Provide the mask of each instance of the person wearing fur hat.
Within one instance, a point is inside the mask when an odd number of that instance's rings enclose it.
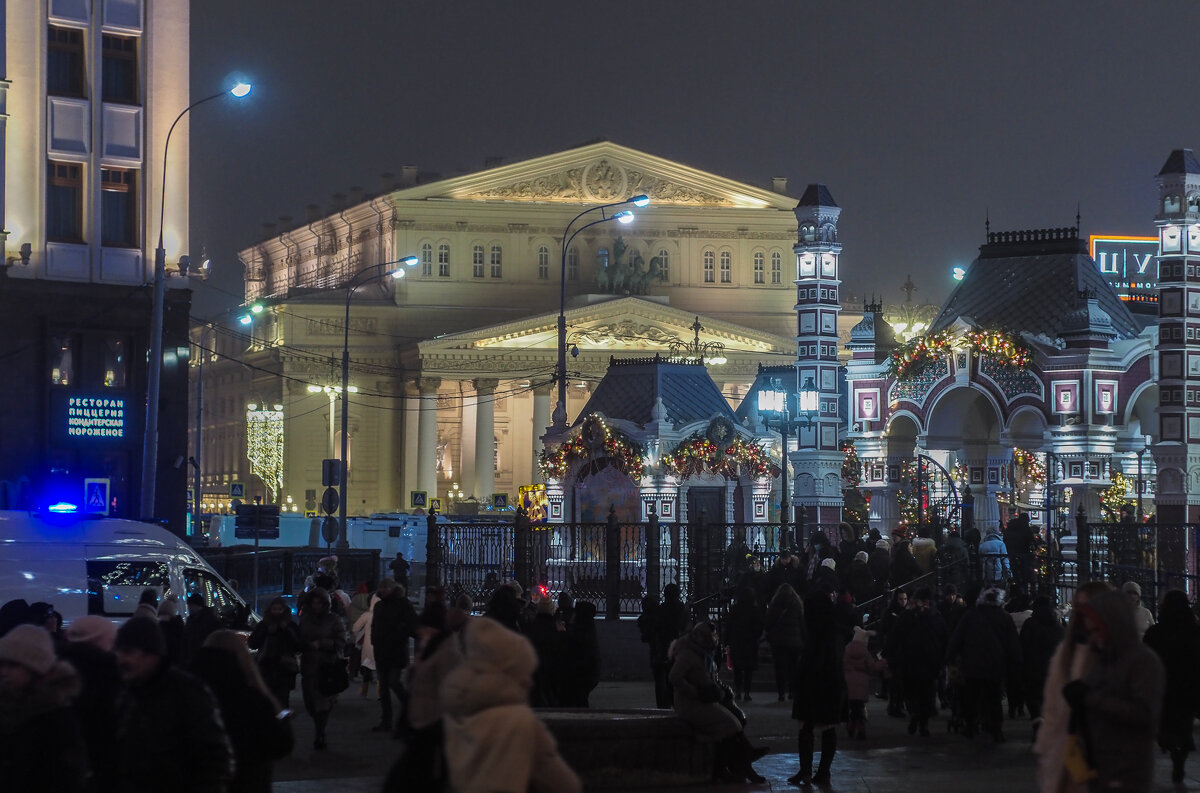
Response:
[[[457,793],[524,793],[531,790],[581,793],[582,783],[558,752],[553,736],[527,704],[537,657],[530,641],[492,619],[480,618],[469,620],[462,634],[463,660],[442,682],[441,699],[444,710],[445,751],[451,789]]]
[[[25,793],[75,793],[89,790],[90,776],[87,751],[78,717],[71,706],[81,689],[80,679],[70,664],[56,658],[51,637],[43,627],[25,624],[14,627],[0,639],[0,740],[4,748],[0,755],[0,777],[8,789]]]
[[[324,750],[327,745],[326,729],[337,695],[322,693],[318,682],[322,665],[339,663],[343,659],[346,641],[346,631],[342,619],[332,612],[329,593],[320,587],[310,590],[308,604],[301,615],[299,626],[302,653],[300,665],[301,685],[305,709],[313,719],[315,725],[314,750]],[[387,695],[381,688],[381,696]]]
[[[118,708],[115,733],[117,752],[117,789],[123,791],[150,790],[191,791],[198,793],[221,793],[233,775],[233,751],[215,699],[206,686],[194,676],[171,664],[165,656],[166,645],[157,621],[141,616],[129,620],[118,629],[115,644],[118,669],[125,686]]]
[[[78,673],[82,682],[82,691],[73,704],[79,718],[88,752],[95,793],[116,793],[116,746],[113,726],[116,722],[117,702],[122,687],[113,650],[117,629],[111,620],[97,615],[84,615],[72,621],[65,632],[66,642],[59,646],[59,657],[69,663]]]
[[[1002,700],[1004,682],[1013,670],[1020,669],[1021,653],[1019,638],[1013,621],[1003,609],[1003,591],[995,587],[982,590],[975,606],[965,612],[949,642],[946,659],[960,668],[965,679],[964,701],[965,737],[973,738],[978,727],[991,734],[995,742],[1004,742]]]
[[[847,726],[848,737],[862,740],[866,738],[866,725],[867,721],[866,706],[870,693],[872,675],[881,674],[887,667],[887,662],[871,654],[867,644],[874,633],[855,625],[853,637],[843,652],[843,668],[849,706],[849,716]]]

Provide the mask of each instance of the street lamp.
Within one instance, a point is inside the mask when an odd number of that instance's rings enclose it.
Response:
[[[351,300],[356,288],[376,280],[389,277],[397,280],[404,277],[406,272],[405,267],[415,267],[419,262],[418,256],[408,256],[397,260],[373,265],[358,272],[350,279],[346,287],[344,323],[344,338],[342,354],[342,383],[340,391],[341,407],[341,430],[342,434],[340,448],[341,454],[339,472],[340,501],[339,506],[339,535],[337,546],[340,550],[349,548],[347,527],[348,433],[348,401],[347,396],[350,392],[349,379],[349,333]]]
[[[228,95],[238,98],[246,96],[251,90],[250,83],[238,82],[231,89],[214,94],[193,103],[180,112],[169,128],[164,145],[162,188],[160,196],[160,223],[157,247],[155,251],[153,303],[149,344],[147,396],[146,405],[145,430],[143,441],[140,514],[143,519],[155,517],[159,406],[162,359],[162,342],[164,317],[165,263],[165,251],[163,243],[163,231],[165,208],[165,193],[169,144],[174,128],[185,115],[197,106]]]
[[[782,447],[780,541],[780,548],[789,547],[790,504],[788,494],[788,464],[789,438],[792,428],[807,428],[811,426],[811,420],[816,411],[815,406],[818,395],[811,377],[806,380],[804,388],[798,393],[800,410],[794,420],[791,414],[791,393],[783,387],[781,378],[771,378],[771,389],[760,390],[758,394],[758,409],[763,416],[763,423],[769,430],[772,425],[781,433]]]
[[[1143,447],[1136,452],[1137,462],[1137,517],[1136,522],[1141,523],[1143,518],[1142,505],[1143,480],[1142,457],[1152,443],[1152,437],[1148,435],[1143,437],[1144,443]]]
[[[606,211],[618,207],[631,205],[640,208],[649,205],[650,199],[645,195],[637,195],[622,201],[591,207],[579,213],[564,228],[561,252],[560,297],[560,308],[558,318],[558,353],[555,377],[557,384],[557,404],[552,415],[552,433],[559,434],[565,432],[567,427],[566,372],[567,337],[565,314],[566,292],[567,255],[571,243],[579,233],[592,226],[614,220],[627,224],[633,220],[634,213],[627,209],[612,213]],[[586,223],[572,233],[569,233],[572,226],[585,215],[597,211],[601,213],[600,219]]]

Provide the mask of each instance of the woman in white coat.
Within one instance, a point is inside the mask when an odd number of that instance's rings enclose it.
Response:
[[[371,630],[374,606],[380,600],[377,593],[371,596],[368,607],[355,621],[352,628],[355,643],[360,648],[360,667],[362,678],[360,689],[360,697],[366,697],[372,680],[375,675],[376,666],[371,635]]]

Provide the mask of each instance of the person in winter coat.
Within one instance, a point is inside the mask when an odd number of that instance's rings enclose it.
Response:
[[[680,600],[680,587],[672,582],[663,588],[663,602],[657,607],[653,621],[653,638],[651,644],[651,664],[655,677],[656,708],[673,708],[674,690],[669,679],[671,661],[669,655],[670,646],[689,631],[690,621],[686,605]]]
[[[935,700],[936,684],[943,668],[947,642],[946,626],[937,610],[933,606],[931,589],[922,586],[913,596],[913,607],[898,621],[896,644],[899,650],[907,708],[910,718],[908,729],[909,734],[920,732],[921,736],[930,736],[929,721],[936,711]]]
[[[291,692],[295,687],[295,681],[300,668],[297,656],[302,649],[299,627],[293,620],[291,611],[284,599],[278,596],[270,602],[261,621],[257,624],[247,640],[248,648],[257,651],[255,658],[262,677],[272,695],[282,708],[288,708]]]
[[[798,593],[804,591],[805,575],[801,567],[801,559],[792,553],[791,548],[782,548],[775,562],[770,568],[767,574],[767,586],[769,597],[773,597],[774,593],[782,584],[788,584]]]
[[[590,692],[598,685],[600,673],[599,649],[595,628],[596,607],[593,603],[583,600],[576,603],[574,613],[565,633],[563,650],[565,663],[560,680],[561,706],[566,707],[588,708]]]
[[[1155,622],[1154,616],[1142,603],[1142,594],[1140,585],[1130,580],[1122,586],[1121,591],[1125,594],[1133,609],[1135,625],[1138,631],[1139,640],[1143,638],[1146,632]]]
[[[1165,687],[1165,675],[1162,663],[1155,652],[1139,641],[1131,605],[1122,592],[1102,592],[1079,608],[1094,657],[1090,667],[1081,680],[1072,681],[1063,687],[1062,694],[1072,711],[1079,719],[1089,762],[1097,775],[1091,782],[1093,791],[1149,791],[1153,785],[1155,732],[1159,724]]]
[[[236,632],[220,630],[211,633],[204,645],[193,656],[192,672],[208,686],[215,696],[232,745],[235,760],[233,777],[227,789],[228,793],[270,793],[272,787],[273,763],[291,753],[293,742],[290,713],[284,711],[270,693],[246,647],[246,643]]]
[[[1089,789],[1086,781],[1074,782],[1067,771],[1064,759],[1071,729],[1071,712],[1062,692],[1065,684],[1085,677],[1094,657],[1080,609],[1099,594],[1112,590],[1104,581],[1093,581],[1078,588],[1073,598],[1071,616],[1064,636],[1050,662],[1042,698],[1042,722],[1038,728],[1033,751],[1038,755],[1037,780],[1039,793],[1086,793]]]
[[[966,592],[969,581],[970,566],[967,546],[961,537],[958,531],[951,531],[947,536],[938,552],[937,562],[944,587],[953,585],[958,593]]]
[[[714,776],[720,779],[747,780],[758,783],[765,780],[753,770],[752,762],[766,752],[752,749],[744,734],[742,721],[723,702],[729,690],[717,679],[714,656],[718,643],[716,628],[709,622],[700,622],[673,644],[669,654],[674,658],[669,677],[674,688],[674,709],[676,714],[694,730],[700,740],[715,742],[714,763]]]
[[[918,531],[918,536],[912,541],[911,550],[920,575],[924,575],[934,570],[935,560],[938,550],[935,542],[930,535],[930,529],[922,526]],[[928,578],[927,583],[932,582]]]
[[[809,580],[807,592],[813,594],[818,594],[830,592],[837,592],[841,590],[841,584],[837,569],[836,559],[829,555],[822,559]],[[827,553],[833,553],[823,545],[820,552]]]
[[[805,599],[806,641],[797,670],[795,682],[796,697],[793,701],[792,717],[800,723],[798,741],[799,771],[787,780],[795,785],[815,784],[824,786],[830,784],[831,768],[837,745],[837,727],[844,719],[846,684],[842,663],[844,649],[839,640],[834,618],[834,593],[816,593]],[[813,755],[816,734],[820,734],[821,757],[817,770],[813,773]]]
[[[403,684],[404,671],[410,660],[409,641],[416,633],[417,615],[403,588],[392,579],[386,578],[380,582],[378,590],[379,600],[373,608],[370,631],[373,653],[379,679],[381,718],[374,730],[382,732],[396,731],[403,722],[394,716],[393,695],[399,703],[402,712],[406,697]]]
[[[804,642],[804,619],[803,602],[791,585],[783,584],[776,591],[767,608],[764,625],[773,660],[777,693],[779,702],[792,697],[795,671]]]
[[[557,707],[561,704],[561,693],[564,683],[562,679],[566,662],[566,632],[559,630],[555,615],[556,603],[548,597],[543,597],[537,604],[536,613],[529,627],[527,635],[538,656],[538,666],[534,673],[534,684],[531,690],[531,705],[536,708]]]
[[[208,635],[222,627],[220,619],[214,610],[207,605],[204,595],[197,593],[191,593],[186,600],[189,614],[185,626],[185,635],[183,665],[189,664],[192,654],[202,646]]]
[[[843,579],[844,588],[851,594],[855,603],[859,605],[865,604],[876,596],[877,592],[874,580],[868,565],[869,555],[864,551],[858,551],[853,556],[846,569]]]
[[[147,617],[153,619],[157,619],[159,602],[158,589],[151,587],[147,587],[140,593],[138,605],[133,612],[132,617]]]
[[[165,640],[167,649],[167,657],[171,663],[178,664],[182,663],[187,651],[186,644],[187,640],[184,620],[178,613],[178,602],[174,595],[168,595],[159,602],[156,617]]]
[[[581,781],[559,755],[553,736],[528,705],[529,691],[537,661],[536,653],[527,639],[492,619],[478,617],[467,622],[462,635],[463,659],[446,677],[441,686],[446,760],[451,790],[455,793],[581,793]]]
[[[843,654],[843,668],[849,706],[849,716],[847,726],[848,737],[862,739],[866,739],[866,726],[867,722],[866,705],[870,695],[872,675],[880,674],[888,667],[885,661],[872,655],[868,647],[868,642],[873,633],[856,626],[853,637],[846,647]]]
[[[903,539],[897,543],[893,552],[889,570],[889,581],[892,588],[904,586],[920,575],[920,570],[912,553],[909,541]]]
[[[82,793],[91,790],[88,756],[79,719],[71,704],[81,691],[81,681],[71,665],[56,658],[51,637],[42,627],[27,624],[14,627],[0,639],[0,746],[0,776],[6,789],[26,793]]]
[[[1165,667],[1165,685],[1158,739],[1160,747],[1170,755],[1172,762],[1172,782],[1183,782],[1186,759],[1189,753],[1195,750],[1193,735],[1194,717],[1200,707],[1200,629],[1184,592],[1176,590],[1166,592],[1159,609],[1159,622],[1148,629],[1144,637],[1145,644],[1157,654]]]
[[[752,590],[741,590],[730,610],[726,627],[727,639],[734,676],[734,695],[736,700],[751,701],[752,678],[757,666],[759,645],[764,629],[764,619],[763,614]]]
[[[998,530],[992,528],[978,547],[978,553],[981,575],[981,580],[983,588],[997,587],[1003,589],[1011,578],[1011,572],[1007,549]]]
[[[111,620],[97,615],[84,615],[73,620],[65,632],[66,642],[58,647],[59,658],[68,663],[76,670],[82,683],[82,690],[73,705],[80,722],[83,737],[88,753],[94,793],[117,793],[116,767],[115,762],[117,754],[113,726],[116,722],[117,702],[122,687],[113,650],[117,628]]]
[[[377,665],[371,635],[375,605],[379,602],[379,594],[370,592],[364,608],[356,595],[353,599],[350,611],[352,615],[357,614],[352,624],[352,638],[359,651],[360,697],[365,698],[368,694],[377,670]]]
[[[1009,520],[1003,533],[1002,538],[1010,558],[1013,579],[1023,586],[1028,586],[1033,580],[1035,536],[1028,514],[1019,514]]]
[[[879,538],[870,552],[868,560],[868,565],[875,583],[875,590],[881,594],[885,593],[889,585],[891,559],[890,544],[885,538]]]
[[[337,695],[322,693],[319,683],[321,666],[331,664],[344,663],[346,638],[346,630],[341,618],[332,612],[329,593],[318,587],[309,591],[309,600],[300,618],[299,632],[302,651],[300,663],[301,686],[306,712],[313,718],[315,726],[313,749],[324,750],[327,746],[326,729],[332,709],[336,703]]]
[[[1034,722],[1034,737],[1040,727],[1043,692],[1051,660],[1064,635],[1064,630],[1048,597],[1039,595],[1033,602],[1029,617],[1022,626],[1019,633],[1021,646],[1021,681],[1029,714]]]
[[[1010,670],[1018,668],[1020,661],[1020,643],[1013,621],[1003,609],[1003,592],[990,587],[982,592],[975,606],[966,611],[950,641],[946,660],[960,667],[965,680],[964,699],[965,735],[972,739],[979,728],[990,734],[996,742],[1004,742],[1002,700],[1004,683]]]
[[[908,594],[903,590],[895,590],[887,609],[880,621],[881,643],[883,657],[887,660],[889,677],[885,678],[886,688],[886,696],[888,700],[887,715],[900,718],[904,717],[903,656],[897,626],[908,610]]]
[[[117,752],[117,789],[123,791],[165,790],[195,793],[222,793],[233,775],[234,758],[228,735],[216,702],[207,687],[199,679],[169,663],[165,656],[166,648],[157,620],[134,617],[119,627],[114,645],[119,670],[125,689],[120,701],[115,729]]]

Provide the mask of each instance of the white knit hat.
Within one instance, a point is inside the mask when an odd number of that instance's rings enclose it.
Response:
[[[831,570],[836,570],[836,560],[832,558],[827,558],[821,561],[821,565]]]
[[[117,626],[110,620],[97,615],[84,615],[73,620],[64,631],[69,642],[83,642],[88,643],[106,652],[112,652],[117,632]]]
[[[43,627],[31,625],[18,625],[0,639],[0,660],[14,663],[27,668],[39,675],[45,675],[53,668],[56,659],[50,635]]]

